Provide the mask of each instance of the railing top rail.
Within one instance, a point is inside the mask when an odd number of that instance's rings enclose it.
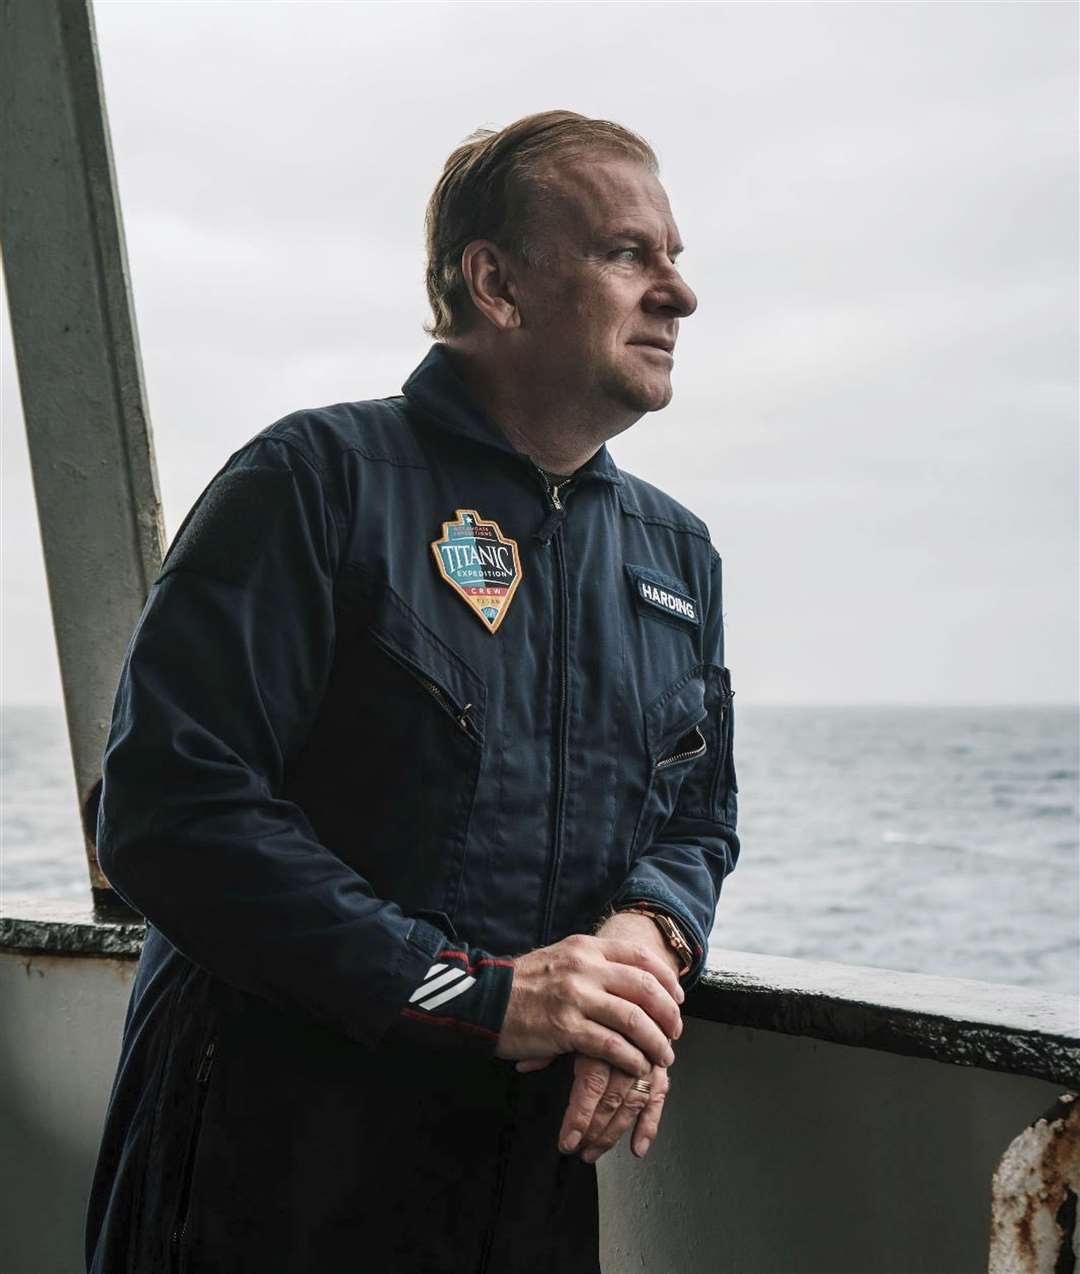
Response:
[[[712,948],[708,972],[686,1002],[686,1014],[714,1022],[816,1038],[829,1042],[1044,1079],[1080,1090],[1080,1007],[1072,998],[1024,987],[821,961],[814,961]],[[135,958],[141,949],[144,927],[136,918],[105,918],[84,901],[9,897],[0,916],[0,949],[71,956]]]
[[[1032,1076],[1080,1089],[1080,1005],[1071,997],[1019,986],[829,962],[806,960],[714,948],[710,951],[708,972],[686,1008],[693,1015],[733,1025],[742,1025],[951,1063]]]

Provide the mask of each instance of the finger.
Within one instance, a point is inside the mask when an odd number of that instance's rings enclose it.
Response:
[[[627,941],[623,939],[599,938],[606,958],[618,963],[631,965],[652,973],[662,984],[677,1003],[682,1003],[685,998],[685,994],[673,969],[655,952],[644,945]]]
[[[670,1079],[665,1071],[655,1084],[647,1104],[639,1116],[631,1139],[631,1149],[637,1158],[643,1158],[647,1153],[658,1132],[666,1099],[670,1086]]]
[[[593,1137],[591,1131],[586,1136],[586,1146],[581,1156],[586,1163],[594,1163],[605,1153],[614,1147],[627,1130],[632,1126],[642,1113],[645,1105],[650,1099],[648,1094],[638,1093],[632,1090],[623,1103],[599,1133]]]
[[[595,1059],[608,1062],[613,1068],[625,1071],[636,1076],[647,1077],[653,1069],[653,1063],[636,1047],[621,1034],[596,1022],[585,1020],[574,1031],[567,1051],[574,1051]]]
[[[588,1000],[587,1015],[591,1020],[618,1032],[631,1044],[635,1046],[655,1065],[670,1066],[675,1062],[674,1053],[668,1038],[642,1007],[616,995],[602,993]],[[632,1070],[620,1065],[619,1069]]]
[[[520,1073],[530,1073],[546,1068],[556,1059],[553,1057],[523,1059],[518,1061],[515,1065],[515,1069]]]
[[[619,963],[611,963],[604,968],[603,983],[606,990],[643,1008],[669,1039],[678,1039],[682,1031],[682,1020],[679,1008],[667,990],[649,971]]]
[[[635,1077],[621,1072],[612,1072],[607,1088],[597,1104],[582,1140],[580,1149],[584,1158],[585,1152],[597,1145],[616,1120],[622,1120],[622,1128],[615,1136],[615,1141],[637,1117],[648,1100],[649,1093],[642,1093],[634,1090]]]
[[[613,1072],[609,1063],[578,1055],[575,1059],[574,1067],[575,1075],[568,1104],[559,1133],[559,1148],[564,1153],[572,1153],[579,1145],[592,1120],[596,1107],[607,1089]]]

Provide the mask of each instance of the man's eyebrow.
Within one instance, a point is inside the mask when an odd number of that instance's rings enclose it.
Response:
[[[633,227],[624,227],[624,228],[612,231],[603,237],[611,240],[620,239],[630,240],[642,246],[659,246],[653,236],[639,228]],[[684,250],[684,246],[681,241],[677,240],[671,249],[670,258],[674,261]]]

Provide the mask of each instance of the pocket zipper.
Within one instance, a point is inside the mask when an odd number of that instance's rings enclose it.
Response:
[[[731,784],[733,790],[738,791],[734,779],[731,752],[731,741],[728,731],[734,694],[730,687],[730,676],[725,671],[725,677],[723,685],[718,717],[719,723],[718,735],[719,745],[719,754],[716,761],[710,796],[710,806],[715,809],[719,803],[721,786],[725,781]]]
[[[201,1128],[211,1072],[215,1058],[216,1041],[212,1038],[207,1045],[200,1060],[195,1077],[197,1087],[196,1106],[181,1181],[177,1218],[170,1240],[174,1268],[179,1269],[179,1255],[189,1218],[191,1189],[194,1172],[194,1164]]]
[[[482,740],[468,717],[474,704],[468,703],[461,708],[446,691],[395,649],[377,633],[372,633],[372,637],[386,654],[424,688],[467,736],[478,744]]]
[[[656,762],[654,768],[659,770],[686,760],[700,756],[707,750],[707,742],[699,727],[695,726],[692,731],[681,737],[686,738],[694,733],[700,741],[699,746],[683,751],[661,759]]]
[[[469,727],[468,715],[473,705],[469,703],[458,711],[457,706],[439,686],[428,678],[417,675],[419,681],[454,720],[461,730],[471,737],[476,737]]]

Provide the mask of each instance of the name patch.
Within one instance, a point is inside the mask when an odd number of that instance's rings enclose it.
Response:
[[[626,564],[637,600],[653,610],[673,619],[695,626],[701,623],[699,603],[688,590],[684,582],[649,568]]]
[[[497,522],[482,519],[476,510],[457,509],[455,520],[444,522],[442,536],[430,545],[441,576],[467,604],[489,632],[494,633],[503,621],[522,577],[522,571],[517,541],[503,535]]]

